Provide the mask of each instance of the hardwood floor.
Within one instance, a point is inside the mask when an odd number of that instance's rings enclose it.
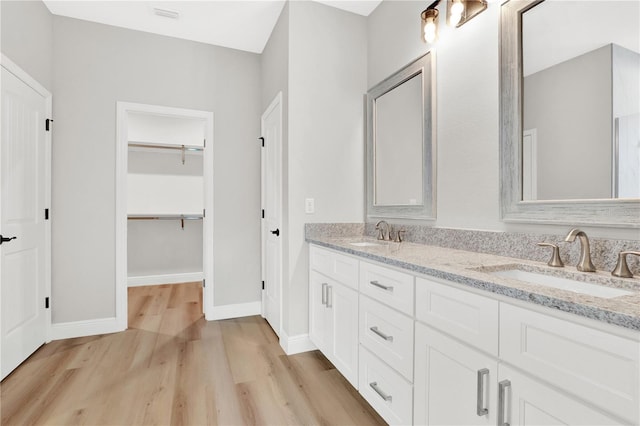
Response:
[[[42,347],[0,384],[1,425],[49,424],[54,425],[170,425],[283,425],[287,424],[354,425],[381,425],[385,423],[319,351],[286,356],[279,346],[276,335],[260,316],[210,322],[205,321],[202,315],[200,283],[129,288],[129,330],[115,334],[55,341]]]

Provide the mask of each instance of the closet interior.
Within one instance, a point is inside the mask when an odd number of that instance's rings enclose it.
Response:
[[[203,221],[205,216],[204,155],[206,144],[206,120],[200,118],[141,112],[128,112],[127,119],[128,159],[127,166],[127,286],[183,283],[204,280],[204,230]]]

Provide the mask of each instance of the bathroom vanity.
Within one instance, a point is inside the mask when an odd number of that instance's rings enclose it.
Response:
[[[389,424],[483,424],[513,425],[564,424],[638,424],[640,418],[640,279],[615,279],[605,272],[585,274],[568,267],[561,270],[548,267],[543,263],[413,243],[395,243],[360,237],[308,237],[310,278],[309,299],[310,339]],[[548,277],[549,286],[533,282],[540,277]]]

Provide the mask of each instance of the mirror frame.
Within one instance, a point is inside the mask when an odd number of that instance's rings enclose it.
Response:
[[[435,62],[433,52],[429,52],[404,67],[370,89],[366,96],[366,215],[368,219],[381,218],[392,218],[426,220],[436,220],[436,164],[435,135],[433,123],[435,106],[433,93],[435,86],[433,78]],[[375,181],[375,126],[376,99],[416,76],[421,76],[422,84],[423,127],[422,138],[423,151],[422,172],[422,205],[375,205],[374,201]]]
[[[503,221],[508,222],[539,223],[640,228],[640,199],[551,200],[522,201],[522,121],[523,117],[522,28],[522,14],[545,0],[510,0],[501,5],[500,30],[500,186],[501,216]]]

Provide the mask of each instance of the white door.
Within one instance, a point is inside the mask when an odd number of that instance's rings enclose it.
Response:
[[[435,425],[496,425],[497,364],[496,360],[422,324],[416,324],[415,344],[414,419],[416,424]]]
[[[47,138],[45,131],[45,121],[50,97],[42,94],[5,69],[7,62],[4,57],[2,66],[0,174],[2,189],[0,199],[0,231],[5,239],[16,238],[10,241],[4,241],[0,247],[1,366],[1,377],[5,377],[46,341],[49,318],[45,306],[48,288],[48,228],[45,222],[45,207],[47,202],[49,178]]]
[[[280,92],[262,116],[261,122],[263,147],[262,152],[262,206],[263,210],[262,231],[262,278],[264,285],[262,300],[262,313],[277,335],[280,336],[281,318],[281,280],[282,272],[281,268],[282,248],[282,178],[282,96]]]

